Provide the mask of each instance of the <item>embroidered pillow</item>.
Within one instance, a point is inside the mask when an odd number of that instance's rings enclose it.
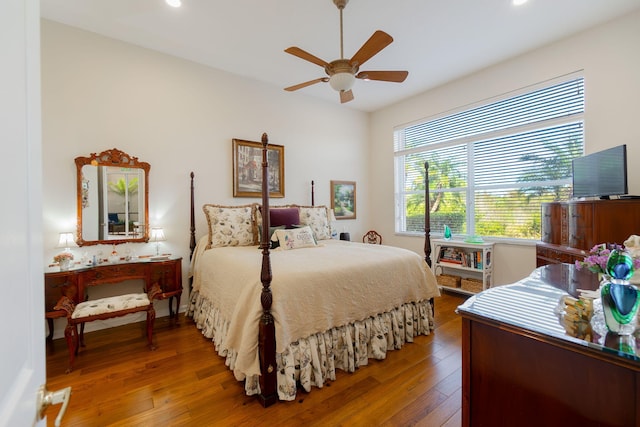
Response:
[[[280,247],[284,250],[289,250],[293,249],[317,246],[317,244],[312,231],[310,227],[304,225],[304,227],[292,229],[277,229],[274,233],[272,240],[277,239]]]
[[[300,213],[300,224],[309,226],[312,230],[317,240],[325,240],[331,238],[331,232],[329,218],[329,209],[325,206],[298,206]]]
[[[258,240],[257,232],[257,228],[254,220],[255,216],[256,204],[237,206],[223,206],[219,205],[205,204],[203,210],[206,216],[209,228],[209,242],[206,249],[214,247],[233,246],[248,246],[257,244]]]

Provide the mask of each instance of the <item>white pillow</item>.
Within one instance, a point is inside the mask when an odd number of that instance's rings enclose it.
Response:
[[[272,240],[279,240],[279,247],[285,250],[317,246],[317,244],[310,226],[305,226],[300,228],[290,229],[276,229],[272,237]]]

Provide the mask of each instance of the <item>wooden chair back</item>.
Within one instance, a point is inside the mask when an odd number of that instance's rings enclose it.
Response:
[[[382,236],[374,230],[369,230],[363,237],[363,243],[373,244],[377,244],[381,245],[382,243]]]

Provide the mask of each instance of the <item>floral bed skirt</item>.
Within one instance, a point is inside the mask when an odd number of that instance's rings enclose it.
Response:
[[[313,385],[321,389],[327,380],[335,380],[336,368],[351,373],[357,368],[368,364],[368,359],[385,359],[387,350],[400,349],[405,342],[413,342],[413,338],[418,335],[429,335],[434,328],[431,303],[427,300],[415,303],[408,303],[387,312],[343,326],[336,327],[321,333],[317,333],[291,343],[284,352],[276,354],[278,395],[280,400],[295,401],[298,384],[308,393]],[[230,322],[221,316],[219,310],[196,291],[192,295],[187,315],[191,317],[204,336],[212,340],[219,355],[226,358],[225,364],[233,371],[237,354],[232,350],[225,350],[224,342]],[[258,376],[252,376],[245,379],[245,390],[248,396],[260,393]]]

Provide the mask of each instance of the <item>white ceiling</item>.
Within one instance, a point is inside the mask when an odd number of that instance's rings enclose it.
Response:
[[[366,63],[362,70],[409,70],[409,75],[404,84],[357,80],[353,90],[356,99],[343,106],[364,111],[373,111],[501,61],[640,8],[640,0],[531,0],[523,6],[513,7],[510,0],[351,0],[344,11],[344,56],[350,58],[376,29],[384,30],[394,38],[394,42]],[[283,52],[286,47],[297,46],[328,62],[340,57],[339,12],[332,0],[182,0],[183,6],[179,10],[166,5],[164,0],[41,0],[42,17],[275,85],[281,88],[325,76],[323,68]],[[313,96],[339,104],[339,97],[328,84],[320,83],[289,94],[289,96]]]

